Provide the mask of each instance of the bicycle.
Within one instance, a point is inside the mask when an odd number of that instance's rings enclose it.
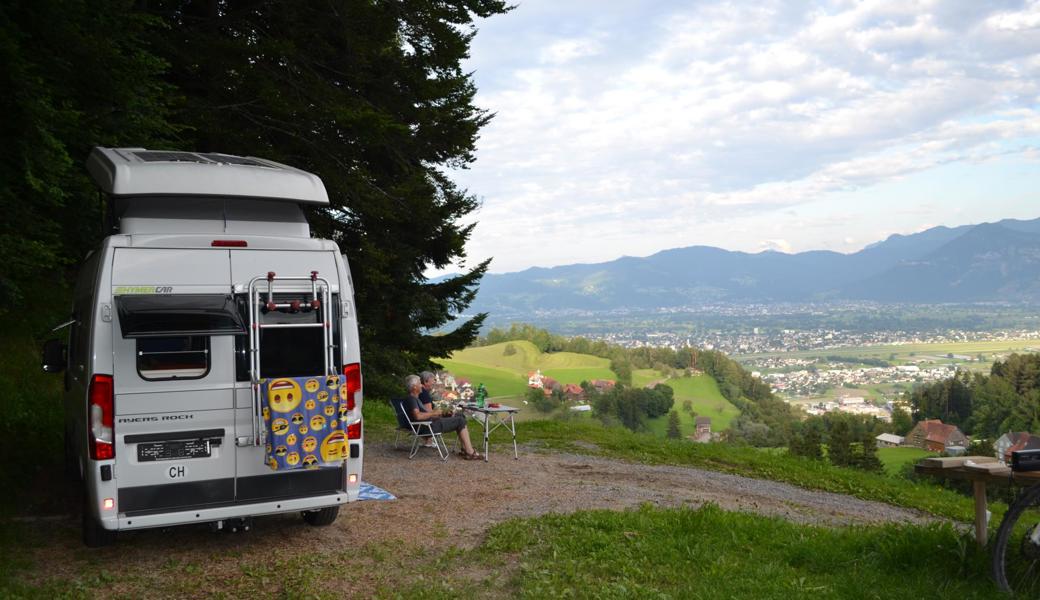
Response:
[[[1027,597],[1040,597],[1040,482],[1023,490],[1009,508],[1002,521],[997,533],[991,556],[991,567],[993,576],[998,586],[1004,591]],[[1032,470],[1021,468],[1017,457],[1012,458],[1012,471]]]

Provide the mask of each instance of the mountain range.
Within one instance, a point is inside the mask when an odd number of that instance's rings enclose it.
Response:
[[[898,303],[1040,302],[1040,220],[1012,220],[955,227],[936,227],[912,235],[895,235],[849,255],[831,251],[813,251],[791,254],[769,251],[750,254],[701,245],[665,250],[646,257],[623,257],[609,262],[528,269],[513,273],[485,275],[471,309],[496,313],[525,314],[549,310],[579,310],[588,311],[677,307],[709,302],[753,303],[864,300]]]

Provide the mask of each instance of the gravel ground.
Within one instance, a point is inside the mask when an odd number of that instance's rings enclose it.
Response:
[[[359,502],[342,508],[336,523],[318,530],[303,525],[297,514],[257,519],[253,530],[245,534],[214,534],[200,526],[135,532],[121,535],[118,545],[91,552],[80,545],[77,519],[42,517],[35,524],[43,545],[32,550],[35,565],[48,565],[31,573],[31,582],[42,585],[52,579],[79,580],[106,571],[111,579],[105,584],[112,597],[171,596],[221,591],[236,596],[233,580],[254,575],[249,566],[262,570],[320,547],[323,553],[352,567],[342,581],[330,583],[361,597],[393,589],[395,552],[424,548],[436,553],[453,546],[466,548],[478,545],[488,527],[509,518],[588,509],[626,509],[646,503],[664,507],[697,506],[712,502],[723,508],[781,517],[800,523],[831,526],[888,522],[924,523],[935,519],[921,513],[846,496],[802,489],[790,485],[689,468],[643,465],[578,455],[523,451],[515,461],[504,445],[492,448],[490,463],[463,460],[455,455],[442,463],[431,448],[412,460],[388,443],[366,444],[364,479],[393,493],[399,500]],[[465,575],[479,581],[480,572]],[[282,592],[276,583],[270,590],[274,593]]]

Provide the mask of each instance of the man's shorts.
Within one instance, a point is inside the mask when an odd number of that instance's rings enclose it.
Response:
[[[466,426],[466,416],[457,415],[455,416],[438,418],[432,422],[432,430],[436,433],[442,433],[448,431],[462,431]]]

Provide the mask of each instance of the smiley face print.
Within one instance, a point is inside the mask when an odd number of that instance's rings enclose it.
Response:
[[[331,462],[345,459],[347,455],[347,446],[346,439],[342,431],[334,431],[321,443],[321,456],[325,462]]]
[[[276,412],[285,413],[290,412],[298,406],[302,398],[302,393],[299,385],[295,380],[284,378],[272,380],[268,387],[268,402],[272,410]]]
[[[317,379],[309,379],[305,384],[305,388],[307,392],[312,393],[316,392],[319,389],[320,385]]]
[[[316,449],[317,445],[317,438],[313,436],[309,436],[304,438],[302,442],[302,450],[306,453],[311,453]]]
[[[323,413],[324,411],[325,416],[332,417],[336,412],[336,405],[329,404],[324,407]]]
[[[308,399],[305,404],[305,406],[306,410],[311,411],[315,410],[316,405],[315,401],[312,399]]]
[[[272,432],[276,435],[285,435],[289,430],[289,426],[288,421],[284,418],[276,418],[272,423],[271,428]]]
[[[297,441],[297,438],[295,434],[290,433],[286,438],[286,444],[290,446],[295,445]]]
[[[316,396],[319,402],[325,402],[328,400],[329,396],[328,392],[324,390],[318,392]]]
[[[322,430],[326,424],[326,420],[324,416],[318,415],[313,415],[310,420],[310,428],[316,432]]]
[[[326,378],[326,387],[331,389],[335,389],[339,384],[339,376],[330,376]]]
[[[313,455],[307,454],[303,459],[303,463],[306,469],[316,469],[318,466],[318,462],[317,458]]]
[[[286,463],[290,466],[294,466],[300,463],[300,457],[299,453],[295,452],[290,452],[286,457]]]
[[[293,424],[298,426],[303,423],[304,423],[305,419],[302,413],[294,413],[290,419]]]

